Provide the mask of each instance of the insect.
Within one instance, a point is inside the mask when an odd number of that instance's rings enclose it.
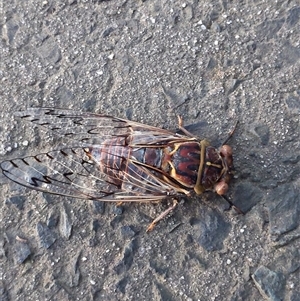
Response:
[[[3,174],[12,181],[35,190],[65,196],[91,200],[121,202],[144,202],[159,201],[165,198],[173,198],[173,205],[153,220],[146,231],[151,231],[158,222],[177,206],[177,198],[183,195],[189,196],[193,194],[199,195],[208,190],[214,191],[218,194],[225,197],[232,174],[233,165],[232,148],[225,142],[218,150],[211,146],[207,140],[200,140],[187,131],[183,126],[182,119],[179,117],[179,128],[185,135],[124,119],[101,114],[79,112],[65,109],[41,108],[30,108],[24,111],[16,113],[18,117],[55,134],[63,142],[63,146],[58,145],[57,149],[33,155],[3,161],[0,165]],[[229,203],[233,204],[226,198]]]

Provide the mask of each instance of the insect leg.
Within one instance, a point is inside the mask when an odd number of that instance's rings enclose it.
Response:
[[[193,138],[197,138],[197,137],[184,128],[183,122],[183,118],[179,115],[177,115],[178,120],[178,124],[179,128],[183,133],[189,137]]]
[[[222,198],[227,201],[230,206],[230,208],[234,208],[235,209],[237,213],[244,215],[244,212],[239,208],[232,203],[225,195],[221,195]]]
[[[147,232],[148,232],[152,231],[157,223],[169,214],[169,213],[175,209],[178,204],[178,202],[175,198],[173,201],[173,205],[160,214],[158,217],[156,217],[148,227],[146,231]]]
[[[226,144],[228,141],[233,135],[236,129],[239,122],[239,120],[237,120],[233,128],[226,139],[225,140],[222,144],[222,146]]]

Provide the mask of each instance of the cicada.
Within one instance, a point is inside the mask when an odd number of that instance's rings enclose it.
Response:
[[[155,224],[176,207],[178,197],[183,196],[199,195],[208,190],[214,191],[219,195],[224,196],[227,192],[233,169],[232,147],[224,143],[219,150],[211,146],[207,140],[201,140],[189,133],[183,126],[181,117],[179,120],[179,127],[182,134],[124,119],[96,113],[80,112],[64,109],[42,108],[31,108],[15,114],[19,117],[54,134],[59,138],[57,149],[33,155],[7,160],[0,164],[3,174],[11,180],[26,187],[40,191],[70,197],[93,200],[119,202],[146,202],[159,201],[165,198],[173,198],[173,205],[157,217],[148,227],[148,231],[152,230]]]

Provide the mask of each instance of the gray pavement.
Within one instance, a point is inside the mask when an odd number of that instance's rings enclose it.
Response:
[[[156,204],[131,204],[120,207],[110,204],[59,197],[28,190],[0,177],[1,214],[0,283],[0,300],[189,300],[230,301],[249,300],[300,301],[300,161],[299,126],[300,103],[300,1],[150,1],[118,1],[4,1],[0,2],[0,91],[1,101],[0,150],[1,160],[37,153],[55,148],[55,140],[12,116],[14,112],[33,106],[59,107],[91,112],[100,112],[170,129],[177,128],[176,114],[182,115],[190,131],[201,138],[206,137],[217,147],[225,139],[237,120],[241,121],[229,143],[234,148],[235,178],[231,184],[228,196],[246,215],[239,215],[214,193],[207,193],[198,198],[182,199],[176,211],[157,225],[153,232],[145,233],[148,223],[168,206],[167,201]]]

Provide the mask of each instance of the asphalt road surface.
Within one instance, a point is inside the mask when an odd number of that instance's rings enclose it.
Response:
[[[182,116],[188,129],[199,138],[206,138],[218,148],[239,119],[239,124],[229,143],[233,149],[235,176],[229,187],[228,198],[246,214],[239,214],[214,193],[206,193],[199,197],[180,198],[177,209],[157,225],[151,233],[145,232],[149,223],[169,206],[168,200],[155,204],[115,204],[57,196],[26,189],[0,176],[1,215],[0,258],[0,300],[163,300],[248,301],[271,300],[300,301],[300,161],[300,37],[300,1],[163,1],[159,0],[63,1],[29,1],[3,1],[0,7],[0,80],[0,149],[1,161],[55,149],[68,142],[52,136],[13,116],[15,112],[37,106],[73,109],[78,111],[104,113],[172,130],[178,127],[176,115]]]

